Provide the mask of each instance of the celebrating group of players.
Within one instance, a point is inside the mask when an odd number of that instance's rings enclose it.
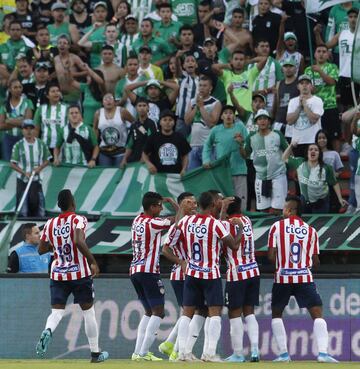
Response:
[[[211,362],[221,361],[216,351],[221,331],[221,314],[223,305],[227,306],[230,323],[230,331],[233,354],[224,360],[231,362],[245,362],[243,347],[244,319],[251,346],[250,362],[259,362],[259,328],[254,312],[254,306],[259,304],[260,273],[255,257],[254,235],[250,219],[241,213],[241,200],[237,197],[224,198],[218,191],[211,190],[201,194],[197,201],[192,193],[181,193],[177,203],[154,192],[149,192],[144,195],[142,202],[144,212],[135,218],[132,225],[132,236],[133,258],[130,268],[131,279],[138,296],[146,311],[139,324],[135,349],[132,355],[132,361],[155,361],[162,360],[149,351],[156,337],[156,333],[164,316],[164,287],[160,277],[159,261],[163,230],[168,230],[162,252],[174,265],[171,272],[170,280],[182,313],[166,341],[160,344],[159,352],[168,355],[170,361],[199,361],[191,352],[203,325],[205,337],[201,360]],[[319,242],[316,230],[301,220],[301,203],[297,197],[287,197],[283,212],[283,219],[274,223],[269,231],[268,257],[276,266],[272,295],[272,329],[280,354],[274,361],[287,362],[291,360],[287,348],[286,334],[281,315],[291,296],[295,297],[299,306],[307,308],[314,322],[313,329],[319,352],[317,360],[321,362],[338,362],[328,352],[328,327],[322,316],[322,301],[313,281],[311,267],[319,264]],[[169,202],[177,212],[175,218],[159,218],[164,202]],[[221,253],[225,257],[227,264],[225,295],[224,301],[220,265]]]
[[[132,226],[133,259],[130,268],[130,278],[146,312],[139,323],[135,349],[131,359],[137,361],[154,361],[163,360],[149,352],[164,314],[164,287],[160,278],[159,259],[163,231],[168,230],[162,253],[174,263],[170,278],[182,314],[165,342],[160,344],[159,351],[169,356],[171,361],[194,361],[199,360],[191,353],[203,324],[205,335],[203,352],[201,360],[211,362],[221,361],[216,352],[221,330],[221,314],[224,303],[220,266],[220,253],[225,256],[227,263],[225,301],[230,321],[230,331],[233,353],[225,360],[231,362],[244,362],[243,347],[244,318],[251,347],[250,361],[259,362],[259,328],[253,309],[259,302],[260,272],[255,258],[254,235],[250,219],[241,213],[241,200],[237,197],[225,198],[217,191],[208,191],[201,194],[197,201],[192,193],[182,193],[178,198],[178,203],[155,192],[147,192],[142,198],[143,212],[134,219]],[[53,334],[64,315],[69,294],[74,294],[74,302],[79,304],[83,312],[86,333],[91,351],[91,362],[98,363],[106,360],[110,355],[99,348],[98,326],[95,318],[93,280],[99,273],[99,268],[85,241],[87,221],[85,217],[75,214],[75,199],[69,190],[61,190],[58,196],[59,216],[48,220],[43,229],[39,247],[39,254],[53,250],[54,256],[50,276],[51,305],[52,309],[36,347],[37,355],[44,357]],[[337,361],[328,354],[328,327],[322,316],[322,302],[313,281],[311,267],[319,264],[319,242],[317,232],[300,218],[300,200],[296,197],[288,197],[283,210],[283,219],[274,223],[269,231],[268,252],[269,259],[276,265],[272,296],[272,331],[278,345],[280,355],[274,361],[287,362],[291,360],[287,348],[286,334],[281,315],[291,296],[295,296],[299,306],[307,308],[314,322],[313,329],[319,352],[317,361],[333,363]],[[176,211],[176,216],[171,218],[159,218],[164,202],[169,202]]]

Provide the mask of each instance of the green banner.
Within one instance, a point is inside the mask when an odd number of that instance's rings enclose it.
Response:
[[[304,220],[310,224],[317,230],[319,235],[320,247],[322,251],[360,251],[360,216],[338,215],[332,215],[328,214],[320,215],[312,215],[304,216]],[[90,221],[87,232],[87,242],[93,253],[98,254],[131,254],[131,229],[132,217],[123,217],[105,216],[96,221]],[[251,216],[254,228],[255,242],[256,250],[260,252],[265,252],[267,248],[268,233],[271,226],[279,218],[271,216],[255,217]],[[21,225],[26,221],[17,221],[13,230],[13,235],[9,246],[11,251],[22,244]],[[5,233],[8,222],[0,222],[0,244]],[[45,222],[37,222],[41,229]]]
[[[199,168],[188,173],[181,178],[179,174],[162,174],[150,175],[145,165],[140,163],[129,164],[125,169],[98,167],[94,168],[66,166],[57,167],[49,166],[42,173],[46,207],[47,212],[58,212],[57,203],[57,196],[59,191],[65,188],[71,189],[76,199],[78,213],[101,215],[106,214],[121,216],[132,216],[139,213],[141,209],[141,201],[143,194],[149,191],[155,191],[166,197],[176,198],[179,194],[185,191],[193,192],[196,196],[207,189],[217,189],[226,195],[233,195],[233,189],[228,159],[222,159],[217,161],[211,169]],[[14,171],[9,171],[8,163],[0,162],[0,213],[13,212],[15,207],[16,175]]]

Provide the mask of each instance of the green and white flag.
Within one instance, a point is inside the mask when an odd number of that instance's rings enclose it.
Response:
[[[97,167],[90,169],[84,166],[65,166],[57,167],[49,166],[43,170],[43,187],[45,198],[45,207],[48,212],[59,212],[57,205],[57,196],[59,191],[65,188],[71,189],[75,197],[77,208],[77,212],[85,214],[105,214],[123,216],[134,216],[141,211],[141,202],[143,194],[149,191],[155,191],[166,197],[176,198],[179,194],[185,191],[193,192],[197,197],[201,192],[211,189],[217,189],[227,196],[233,195],[233,187],[228,159],[222,159],[214,163],[214,167],[210,169],[199,168],[186,174],[182,179],[179,174],[162,174],[150,175],[145,165],[138,163],[129,164],[124,171],[117,168]],[[0,212],[13,212],[15,208],[16,176],[15,171],[8,172],[8,163],[0,161],[0,176],[7,176],[0,180]],[[173,208],[166,208],[169,214],[173,212]]]
[[[352,77],[352,81],[357,82],[355,83],[360,83],[360,22],[358,17],[358,19],[354,37],[353,49],[352,58],[351,73]]]
[[[329,7],[339,4],[344,3],[349,1],[347,0],[306,0],[306,13],[316,13],[321,11]]]

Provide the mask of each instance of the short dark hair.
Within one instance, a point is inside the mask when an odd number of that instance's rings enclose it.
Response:
[[[82,113],[81,109],[79,105],[75,103],[71,104],[70,104],[68,108],[68,111],[70,111],[70,109],[77,108],[80,112],[81,113]]]
[[[47,84],[46,87],[45,93],[48,94],[51,88],[56,87],[59,89],[60,89],[60,87],[59,83],[55,80],[56,81],[52,81]]]
[[[31,234],[33,226],[34,227],[38,225],[35,223],[24,223],[21,229],[22,236],[24,241],[25,240],[26,240],[27,235]]]
[[[172,12],[172,7],[170,3],[161,3],[157,5],[156,4],[156,8],[160,11],[163,8],[169,8]]]
[[[114,52],[114,48],[110,45],[106,45],[102,46],[102,47],[101,51],[108,50],[112,51],[113,54]]]
[[[200,81],[206,81],[210,82],[210,83],[213,87],[213,81],[211,77],[206,75],[202,75],[200,78]]]
[[[293,202],[295,205],[296,215],[301,216],[302,212],[302,208],[301,201],[300,197],[299,197],[295,195],[288,195],[285,200],[285,202]]]
[[[39,31],[46,30],[49,34],[48,28],[42,24],[40,24],[36,29],[36,33],[38,33]]]
[[[216,189],[211,189],[206,191],[208,192],[214,196],[222,197],[223,196],[221,192],[222,191],[220,191]]]
[[[315,49],[315,51],[319,48],[326,48],[328,50],[329,49],[325,43],[321,43],[317,45]]]
[[[209,192],[204,192],[200,194],[198,201],[199,205],[202,210],[206,210],[207,209],[214,204],[214,196]]]
[[[130,60],[132,60],[136,59],[138,62],[138,56],[134,53],[131,52],[127,58],[126,63]]]
[[[232,53],[231,56],[233,59],[234,55],[238,54],[242,54],[242,55],[246,56],[245,52],[243,50],[239,49],[235,49]]]
[[[210,1],[208,0],[202,0],[201,2],[200,0],[199,6],[207,6],[211,8],[212,6]]]
[[[255,42],[254,46],[255,48],[259,46],[259,44],[263,42],[264,43],[268,43],[270,46],[270,43],[268,39],[264,37],[259,37],[261,38],[258,38]]]
[[[163,198],[159,193],[148,191],[150,192],[145,193],[142,200],[142,205],[145,211],[149,210],[149,208],[153,205],[157,205],[161,200],[162,202]]]
[[[240,197],[236,196],[234,196],[234,201],[228,205],[227,213],[230,217],[230,215],[239,214],[241,213],[241,205],[242,201]]]
[[[9,28],[11,28],[11,26],[15,24],[20,25],[21,28],[23,28],[21,22],[18,21],[18,20],[14,20],[10,22]]]
[[[184,24],[184,25],[180,27],[179,32],[180,35],[182,31],[191,31],[194,35],[194,32],[193,27],[187,24]]]
[[[244,9],[240,8],[235,8],[234,10],[233,8],[232,15],[236,13],[244,15],[245,14]]]
[[[147,21],[152,25],[150,26],[154,27],[154,23],[151,18],[144,18],[141,23],[145,22],[143,21]]]
[[[58,199],[57,203],[59,208],[63,211],[65,211],[69,209],[73,203],[74,199],[70,189],[64,189],[60,191],[58,195]]]
[[[180,194],[177,198],[177,201],[179,205],[185,198],[194,196],[194,194],[190,192],[184,192]]]
[[[148,105],[149,103],[147,99],[143,97],[139,96],[136,98],[135,105],[135,106],[140,103],[146,103]]]

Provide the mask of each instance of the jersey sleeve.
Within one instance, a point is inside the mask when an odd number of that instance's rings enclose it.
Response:
[[[284,74],[283,76],[282,68],[280,64],[276,59],[275,61],[275,71],[276,81],[280,81],[284,79]]]
[[[11,157],[10,161],[14,163],[18,163],[20,158],[19,151],[19,145],[17,142],[13,147],[11,155]]]
[[[83,230],[85,233],[87,224],[87,219],[83,216],[81,216],[77,215],[74,220],[74,228],[77,229]]]
[[[180,229],[173,224],[170,228],[166,236],[165,240],[165,244],[167,244],[172,250],[179,241],[181,237],[181,229]]]
[[[277,246],[277,223],[274,223],[270,229],[268,239],[268,248],[276,248]]]
[[[34,111],[34,107],[33,103],[30,99],[26,99],[27,110],[28,109],[32,109],[30,110]]]
[[[149,223],[151,228],[156,232],[160,232],[163,230],[167,230],[171,226],[171,222],[169,219],[165,218],[153,218]]]
[[[222,239],[226,237],[230,234],[229,230],[227,230],[225,226],[221,221],[217,220],[216,219],[215,227],[214,232],[215,230],[215,233],[219,239]]]

